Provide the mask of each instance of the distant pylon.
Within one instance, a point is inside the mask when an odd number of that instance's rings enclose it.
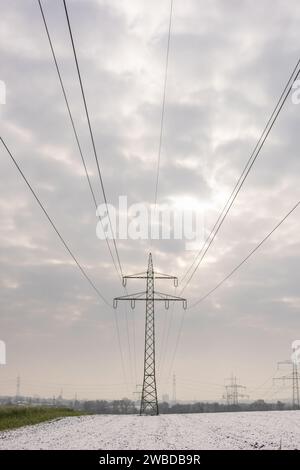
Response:
[[[177,399],[176,398],[176,376],[174,372],[173,376],[172,391],[172,400],[173,404],[176,404]]]
[[[113,304],[116,309],[119,300],[126,300],[131,302],[131,307],[134,308],[136,301],[142,301],[146,302],[145,331],[144,366],[144,372],[140,410],[140,415],[148,414],[159,415],[157,395],[157,390],[155,370],[155,315],[154,306],[156,301],[163,301],[167,310],[171,301],[182,301],[184,309],[187,305],[186,299],[159,292],[154,290],[155,279],[166,280],[173,280],[175,286],[179,285],[176,277],[154,271],[151,252],[148,259],[148,268],[146,272],[123,277],[123,285],[126,286],[127,279],[142,279],[146,280],[146,291],[115,298]]]
[[[16,385],[16,400],[17,402],[20,398],[20,392],[21,380],[20,375],[17,376]]]
[[[134,401],[140,403],[141,400],[142,390],[141,391],[142,385],[140,384],[136,384],[136,388],[134,392],[133,393],[134,397]]]
[[[240,390],[244,390],[247,388],[237,383],[237,378],[232,374],[230,378],[225,380],[229,380],[229,384],[225,385],[225,393],[223,396],[224,399],[226,399],[227,405],[231,405],[236,406],[239,404],[239,399],[242,398],[248,397],[249,396],[242,393],[238,391]]]
[[[299,377],[297,364],[293,362],[293,407],[299,409]]]
[[[287,365],[291,366],[291,371],[292,372],[287,375],[282,376],[273,378],[273,381],[280,380],[284,382],[287,380],[291,380],[292,382],[292,405],[293,409],[299,409],[300,407],[299,392],[299,376],[297,363],[291,360],[285,360],[287,361],[282,361],[278,362],[278,370],[281,364],[282,365]]]

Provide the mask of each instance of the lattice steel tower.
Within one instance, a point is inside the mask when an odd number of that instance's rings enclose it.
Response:
[[[248,395],[246,395],[240,392],[240,390],[244,390],[247,388],[237,383],[237,379],[235,376],[231,375],[232,376],[228,379],[229,383],[228,385],[225,385],[225,393],[222,397],[227,400],[227,405],[238,406],[240,397],[241,398],[248,398]]]
[[[176,376],[174,372],[173,376],[172,389],[172,400],[173,404],[176,404]]]
[[[299,377],[298,366],[296,362],[292,360],[287,360],[285,361],[281,361],[277,363],[277,368],[279,369],[281,364],[282,365],[286,365],[291,366],[291,373],[280,377],[277,377],[273,378],[273,381],[282,380],[285,384],[285,381],[289,381],[289,379],[292,383],[292,403],[293,409],[300,409],[299,385]]]
[[[167,310],[171,301],[182,301],[185,309],[187,305],[186,299],[159,292],[154,289],[156,279],[165,279],[173,280],[175,287],[178,285],[178,280],[176,277],[160,273],[154,271],[151,252],[148,259],[148,270],[144,273],[140,273],[123,277],[123,286],[126,286],[127,279],[146,279],[146,291],[114,298],[114,307],[116,308],[119,300],[127,300],[131,302],[131,307],[134,308],[136,301],[146,301],[145,330],[144,365],[144,374],[140,410],[140,414],[146,414],[159,415],[157,395],[157,388],[155,372],[155,301],[164,301]]]

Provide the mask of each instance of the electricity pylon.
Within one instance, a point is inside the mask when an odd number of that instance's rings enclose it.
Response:
[[[242,393],[238,391],[241,390],[245,390],[246,388],[247,387],[237,384],[237,379],[236,377],[232,375],[229,379],[225,379],[230,381],[229,385],[225,385],[225,395],[223,395],[223,398],[225,398],[227,402],[227,405],[232,405],[237,406],[240,398],[245,398],[249,396]]]
[[[135,308],[136,301],[146,301],[145,330],[144,365],[144,372],[140,410],[140,415],[148,414],[159,415],[158,405],[155,366],[155,302],[160,301],[165,302],[165,308],[168,309],[170,302],[177,301],[182,301],[185,309],[187,308],[187,301],[183,298],[155,291],[154,286],[156,279],[165,280],[173,280],[175,288],[179,285],[177,277],[172,276],[154,271],[151,252],[148,259],[148,268],[146,272],[125,276],[123,276],[123,286],[125,287],[128,279],[146,279],[146,291],[114,298],[113,307],[117,308],[118,301],[125,300],[131,302],[131,308]]]
[[[176,376],[174,372],[173,376],[172,391],[172,400],[173,404],[176,404]]]
[[[134,399],[134,402],[138,402],[137,403],[141,401],[142,390],[141,389],[142,385],[140,384],[136,384],[136,389],[133,393],[134,396],[136,396],[138,397]]]
[[[17,376],[16,385],[16,401],[17,403],[20,399],[20,394],[21,380],[20,375]]]
[[[277,363],[277,369],[279,369],[281,364],[282,365],[287,365],[292,366],[292,370],[290,374],[279,377],[277,377],[273,378],[273,381],[280,380],[284,382],[287,380],[291,380],[292,382],[292,403],[293,409],[299,409],[300,407],[299,392],[299,380],[298,367],[296,362],[291,360],[285,360],[287,361],[282,361]]]

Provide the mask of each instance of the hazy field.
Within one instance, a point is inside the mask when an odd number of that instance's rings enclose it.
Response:
[[[62,418],[58,420],[17,429],[0,433],[0,449],[7,449],[167,449],[300,449],[300,411],[275,411],[271,412],[227,413],[207,414],[163,415],[155,417],[100,415]]]

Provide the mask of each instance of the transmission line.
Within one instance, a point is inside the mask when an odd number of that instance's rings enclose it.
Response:
[[[80,143],[77,130],[75,124],[74,119],[70,107],[69,102],[65,88],[60,70],[56,56],[53,44],[45,16],[42,5],[41,0],[38,0],[39,5],[46,33],[49,43],[55,66],[61,87],[70,120],[73,131],[82,162],[84,170],[95,207],[97,211],[98,204],[96,198],[88,172],[87,167],[85,160]],[[106,234],[105,233],[105,238],[108,249],[116,271],[118,276],[121,276],[118,269]],[[103,227],[102,219],[98,216],[102,224]]]
[[[168,33],[166,55],[163,90],[163,94],[161,111],[160,130],[158,149],[157,163],[156,172],[155,191],[154,198],[154,210],[156,210],[157,205],[159,181],[160,169],[161,155],[163,136],[164,125],[165,107],[166,100],[167,82],[168,77],[169,57],[171,37],[172,22],[173,10],[173,0],[170,0],[170,9],[169,18]],[[162,338],[161,342],[160,355],[158,367],[158,371],[160,370],[161,366],[164,348],[167,319],[166,314],[164,318]],[[150,247],[150,251],[152,251],[152,241],[151,239]],[[173,303],[171,315],[173,315],[174,305]],[[176,296],[176,287],[174,290]],[[168,342],[168,335],[167,340]]]
[[[83,101],[87,120],[90,136],[91,140],[99,178],[102,193],[108,216],[113,244],[115,249],[116,255],[121,277],[123,277],[123,273],[118,250],[109,212],[107,198],[100,166],[97,152],[89,113],[86,99],[82,80],[74,40],[70,21],[67,7],[66,0],[63,0],[64,8],[68,26],[69,33],[71,41],[74,58],[80,86]]]
[[[155,208],[157,204],[158,191],[159,179],[160,169],[161,155],[163,135],[164,124],[165,108],[166,96],[167,84],[168,74],[169,56],[170,46],[171,32],[172,22],[173,4],[173,0],[170,0],[170,9],[169,20],[168,35],[166,55],[165,71],[164,76],[163,96],[162,103],[161,114],[160,127],[160,131],[158,151],[156,174],[155,191],[154,202]]]
[[[122,280],[123,273],[116,241],[114,232],[112,226],[107,200],[104,184],[97,151],[88,108],[82,79],[77,56],[76,49],[66,2],[67,1],[63,0],[64,8],[67,21],[70,38],[78,77],[83,101],[88,125],[91,140],[99,178],[102,193],[107,212],[112,238],[113,243],[119,268],[119,270],[117,269],[106,234],[105,235],[106,242],[108,247],[116,270],[118,274]],[[125,319],[126,323],[126,332],[128,336],[128,342],[129,356],[131,356],[131,352],[129,340],[129,330],[128,319],[126,315]],[[94,202],[97,208],[96,198],[93,191],[93,196]],[[102,220],[100,217],[101,222],[102,224]],[[135,337],[134,340],[135,343]]]
[[[175,303],[176,302],[173,302],[169,315],[169,321],[167,321],[167,316],[165,312],[165,314],[161,344],[160,351],[160,353],[158,365],[158,373],[161,377],[163,371],[167,352],[168,350],[169,339],[170,335],[171,327],[174,315]],[[175,294],[173,295],[176,295],[177,289],[176,287],[175,289]]]
[[[20,174],[40,207],[54,230],[58,236],[63,245],[70,255],[83,275],[94,290],[104,303],[110,307],[112,307],[111,305],[90,278],[73,253],[66,242],[54,223],[52,219],[49,215],[47,211],[34,190],[30,183],[17,162],[6,144],[2,137],[0,135],[0,139],[3,145],[14,164]]]
[[[108,307],[112,308],[112,306],[90,278],[73,253],[66,242],[47,211],[27,178],[12,154],[5,142],[3,138],[0,135],[0,139],[4,147],[18,171],[41,209],[63,245],[76,264],[82,274],[93,289],[96,293],[101,299]],[[125,370],[123,353],[122,348],[120,337],[120,333],[118,321],[116,313],[114,309],[115,328],[116,327],[118,345],[121,358],[121,364],[124,378],[126,383],[127,383]]]
[[[300,201],[298,201],[292,208],[280,221],[261,241],[228,275],[212,289],[208,293],[202,297],[196,302],[187,308],[190,309],[194,307],[204,300],[214,292],[232,276],[242,265],[246,263],[253,254],[268,240],[271,236],[300,205]],[[168,377],[170,377],[173,366],[178,347],[182,331],[186,311],[185,310],[182,316],[180,325],[178,333],[176,340],[175,347],[172,357],[171,364],[169,371]]]
[[[284,217],[263,239],[241,262],[221,281],[212,289],[206,294],[188,308],[193,308],[208,297],[226,282],[242,265],[246,263],[249,259],[271,236],[285,221],[298,207],[300,205],[300,201],[298,201],[294,206]]]
[[[209,234],[191,265],[185,273],[181,281],[181,285],[199,258],[197,265],[194,268],[187,281],[180,292],[181,296],[191,281],[199,266],[213,242],[222,225],[234,202],[243,185],[255,162],[282,108],[292,88],[293,84],[300,74],[299,64],[300,66],[300,59],[299,59],[291,74],[289,79],[283,91],[280,96],[272,113],[265,126],[261,135],[242,172],[234,188],[224,206]],[[169,321],[168,330],[170,330],[173,317],[171,314]],[[184,320],[186,312],[184,312],[182,318]],[[182,329],[182,323],[179,328]]]
[[[270,133],[270,132],[274,125],[278,116],[284,105],[295,81],[298,77],[300,73],[300,59],[299,59],[277,103],[260,137],[244,168],[244,169],[227,201],[209,235],[206,239],[201,249],[196,256],[191,266],[185,274],[183,278],[185,278],[192,267],[196,262],[197,258],[201,257],[197,263],[180,293],[181,296],[191,281],[199,266],[213,242],[222,225],[245,181],[259,155],[262,148]]]

